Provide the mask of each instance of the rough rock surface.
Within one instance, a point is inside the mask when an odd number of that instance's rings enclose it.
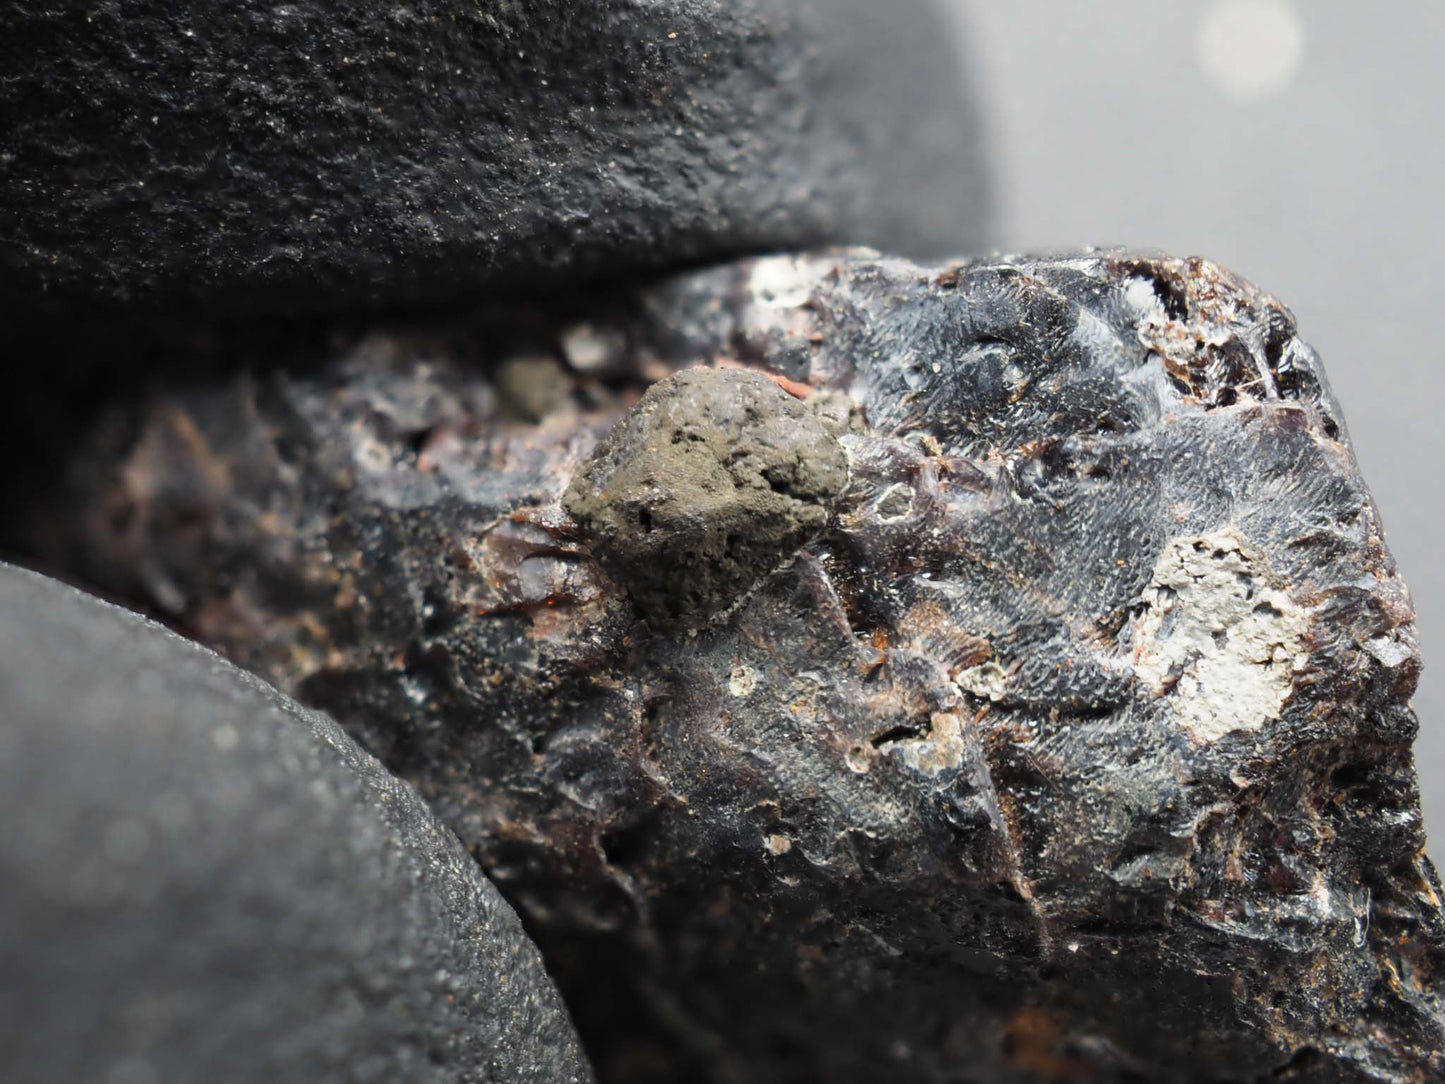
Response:
[[[455,327],[376,330],[311,368],[152,397],[118,412],[74,471],[84,515],[53,517],[51,556],[135,596],[341,721],[419,787],[472,847],[539,937],[606,1080],[933,1081],[1427,1081],[1444,1075],[1441,887],[1423,852],[1408,700],[1420,670],[1411,608],[1317,359],[1282,305],[1209,262],[1102,253],[1038,260],[1003,258],[930,268],[858,253],[761,259],[693,275],[577,313],[498,312]],[[563,496],[634,441],[648,384],[693,364],[754,368],[801,401],[825,405],[848,471],[821,527],[772,535],[755,573],[709,584],[689,628],[653,623],[658,593],[678,592],[665,536],[598,532],[605,518]],[[510,413],[490,374],[549,345],[572,382],[539,422]],[[683,430],[718,408],[677,401]],[[679,509],[660,530],[682,537],[696,528]]]
[[[804,404],[761,374],[737,370],[699,369],[672,375],[651,386],[632,410],[615,425],[562,495],[562,508],[575,519],[591,555],[622,584],[651,626],[704,623],[734,604],[763,576],[774,571],[824,528],[848,480],[847,455],[826,419],[812,415]]]
[[[439,824],[413,790],[360,750],[337,726],[206,651],[147,621],[35,574],[0,565],[0,959],[0,1051],[9,1084],[68,1081],[369,1082],[586,1082],[592,1079],[561,1001],[520,923],[451,832]]]
[[[571,286],[579,275],[646,269],[825,240],[888,244],[905,252],[977,245],[984,199],[976,120],[957,65],[955,34],[925,0],[530,0],[524,4],[422,0],[402,6],[343,0],[176,5],[160,0],[106,0],[81,6],[6,0],[0,7],[0,298],[61,304],[134,303],[168,308],[194,300],[206,312],[347,310],[364,301],[394,304],[472,297],[480,287]]]

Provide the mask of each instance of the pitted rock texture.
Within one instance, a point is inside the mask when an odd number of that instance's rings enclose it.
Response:
[[[423,0],[401,6],[342,0],[175,5],[159,0],[104,0],[84,6],[6,0],[0,10],[0,293],[23,313],[40,301],[71,311],[135,304],[174,314],[353,311],[361,304],[433,304],[500,287],[572,287],[580,276],[675,267],[737,253],[830,241],[880,243],[929,252],[979,244],[986,198],[974,107],[958,67],[956,31],[924,0],[720,0],[532,0],[506,3]]]
[[[576,313],[499,311],[447,329],[393,327],[355,340],[318,366],[153,396],[118,410],[74,469],[80,515],[52,508],[50,556],[135,597],[337,718],[419,787],[474,850],[540,939],[606,1081],[1413,1081],[1440,1079],[1444,932],[1438,879],[1425,856],[1410,744],[1418,726],[1408,703],[1419,671],[1412,610],[1320,366],[1283,305],[1207,261],[1092,252],[1051,259],[997,258],[929,268],[859,252],[768,258],[698,273]],[[645,386],[696,364],[751,367],[804,403],[829,403],[849,475],[824,524],[784,563],[684,630],[652,628],[601,562],[653,559],[635,535],[610,554],[562,498],[631,424]],[[522,325],[543,330],[572,384],[539,422],[508,415],[493,386]]]
[[[58,1081],[375,1082],[421,1084],[586,1084],[593,1079],[559,997],[519,922],[452,833],[440,824],[413,790],[363,751],[334,723],[156,624],[35,574],[0,564],[0,957],[0,1045],[7,1084],[53,1084]]]

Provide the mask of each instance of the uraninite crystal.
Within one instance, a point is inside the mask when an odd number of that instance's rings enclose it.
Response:
[[[1408,701],[1420,670],[1412,610],[1319,363],[1281,304],[1210,262],[1097,251],[1051,259],[996,258],[932,267],[848,251],[740,262],[569,311],[489,313],[451,326],[377,328],[302,371],[269,371],[120,406],[75,468],[81,514],[51,516],[52,557],[150,605],[344,724],[427,795],[520,910],[550,960],[604,1080],[940,1081],[1430,1081],[1444,1074],[1441,888],[1423,850]],[[510,407],[492,380],[537,356],[570,382],[541,419]],[[708,445],[708,498],[658,465],[688,440]],[[847,484],[796,486],[799,449],[828,464],[843,449]],[[740,572],[679,579],[672,570],[718,544]],[[755,375],[742,418],[716,404],[738,368]],[[756,530],[735,514],[744,489],[783,518]],[[720,426],[739,440],[739,463],[714,446]]]

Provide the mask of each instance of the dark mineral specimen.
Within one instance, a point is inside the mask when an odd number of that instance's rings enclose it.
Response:
[[[480,858],[540,939],[606,1081],[1427,1081],[1445,1075],[1445,929],[1436,875],[1423,855],[1408,701],[1419,670],[1410,606],[1316,357],[1279,303],[1207,261],[1090,253],[1049,260],[997,259],[932,268],[861,254],[766,258],[701,273],[632,295],[600,298],[585,323],[567,310],[487,313],[455,326],[373,331],[316,365],[155,396],[115,415],[74,469],[83,514],[52,513],[50,557],[137,598],[341,721],[422,790]],[[494,381],[540,350],[570,371],[562,392],[519,412]],[[669,374],[697,364],[757,370],[759,376]]]
[[[592,1079],[560,1000],[515,915],[412,789],[363,752],[334,724],[157,625],[39,576],[0,565],[0,988],[0,1075],[9,1084],[76,1082],[414,1082],[418,1084],[584,1084]]]
[[[474,296],[480,286],[569,285],[581,274],[602,274],[824,241],[885,243],[902,252],[968,246],[979,240],[983,191],[975,116],[960,74],[954,37],[924,0],[527,0],[523,2],[308,0],[175,4],[165,0],[103,0],[85,5],[2,0],[0,18],[0,298],[166,306],[194,300],[207,312],[352,310],[358,302],[429,303]]]

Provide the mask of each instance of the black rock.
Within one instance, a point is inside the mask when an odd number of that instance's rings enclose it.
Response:
[[[413,791],[364,753],[334,725],[208,652],[149,622],[38,575],[0,565],[0,968],[0,1051],[9,1084],[69,1081],[355,1082],[583,1082],[591,1080],[566,1012],[518,920],[449,830],[440,825]]]
[[[784,256],[722,267],[631,296],[604,298],[586,325],[567,312],[504,310],[449,327],[380,328],[306,370],[217,382],[120,407],[75,468],[79,514],[52,509],[50,556],[136,597],[340,720],[418,786],[473,848],[540,940],[605,1080],[745,1081],[1426,1081],[1445,1075],[1445,931],[1438,880],[1424,856],[1408,702],[1419,671],[1412,610],[1318,361],[1281,304],[1209,262],[1091,252],[1066,258],[985,260],[932,268],[865,255]],[[584,508],[601,465],[662,463],[664,445],[718,429],[705,375],[691,397],[642,389],[697,363],[751,367],[815,410],[787,409],[795,425],[831,417],[830,436],[800,439],[823,465],[843,447],[849,481],[803,504],[828,513],[820,526],[737,535],[741,574],[677,576],[677,555],[716,550],[713,507],[664,471]],[[490,371],[516,376],[519,335],[533,357],[547,327],[571,382],[524,418],[496,391]],[[782,400],[760,396],[734,450],[772,455],[787,442],[756,439]],[[648,531],[608,513],[654,500],[668,512]],[[646,421],[659,398],[671,404],[668,425]],[[709,491],[731,501],[739,472]]]
[[[156,0],[68,5],[6,0],[0,10],[0,298],[70,307],[131,302],[186,312],[316,311],[472,297],[481,287],[571,286],[579,276],[676,266],[708,257],[833,239],[935,251],[978,243],[984,202],[975,117],[958,69],[956,36],[926,0],[815,0],[542,0],[506,4],[426,0],[398,7],[346,0],[176,5]]]

